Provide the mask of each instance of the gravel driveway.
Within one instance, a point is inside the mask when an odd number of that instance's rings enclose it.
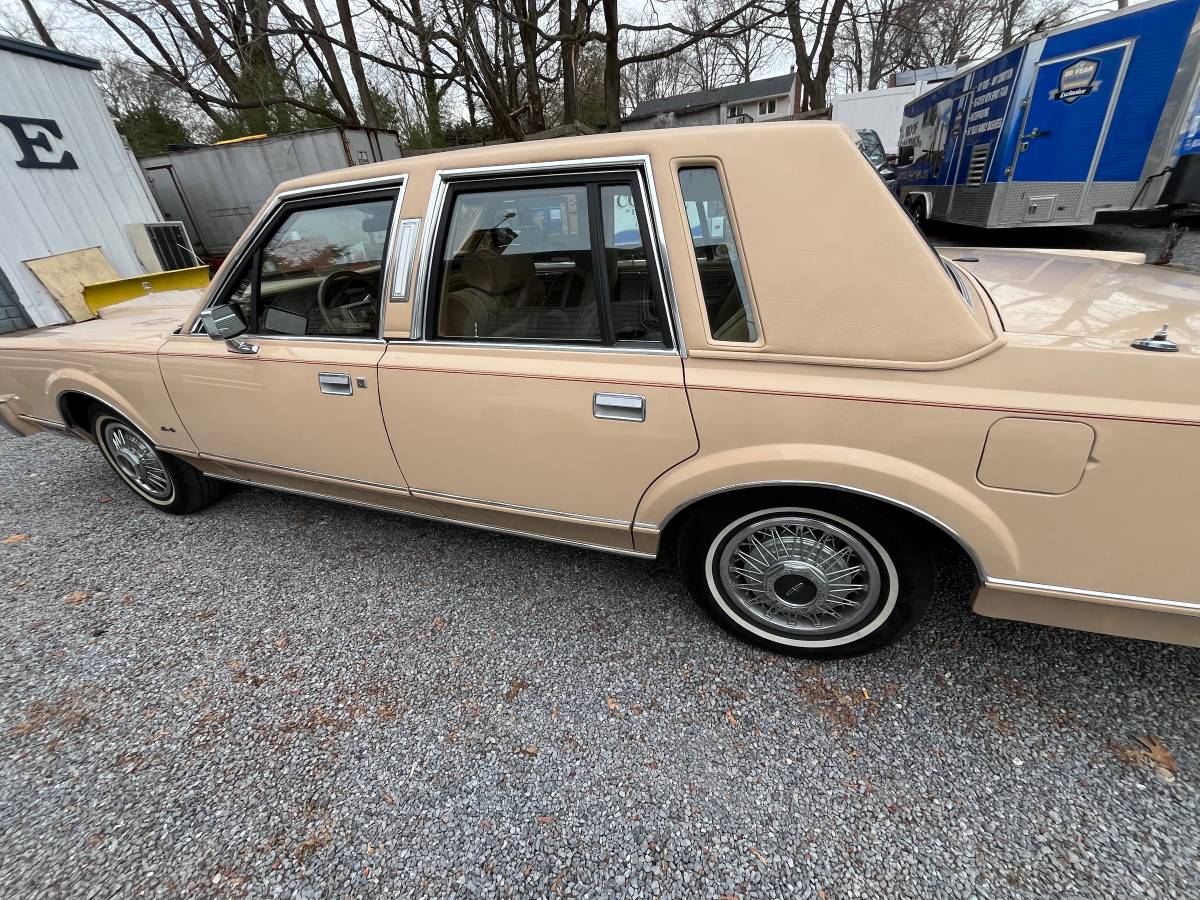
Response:
[[[898,647],[864,659],[820,665],[773,656],[738,643],[710,625],[668,575],[651,564],[246,489],[197,516],[173,519],[134,500],[89,446],[47,435],[21,440],[0,435],[0,583],[4,652],[0,660],[0,893],[9,896],[654,896],[824,898],[858,897],[1197,897],[1200,893],[1200,651],[979,619],[945,601]]]

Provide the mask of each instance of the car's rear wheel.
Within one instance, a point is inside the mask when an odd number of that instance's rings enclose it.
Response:
[[[681,533],[680,560],[688,587],[699,602],[723,627],[744,639],[783,654],[817,657],[841,657],[865,653],[896,641],[920,619],[931,601],[934,585],[932,558],[915,537],[927,532],[902,528],[897,519],[870,503],[847,499],[795,497],[798,503],[735,503],[703,511],[686,523]]]
[[[226,491],[224,484],[208,477],[188,463],[160,452],[142,432],[125,419],[105,407],[93,407],[90,419],[91,429],[105,459],[116,473],[135,494],[153,506],[169,513],[180,514],[198,511],[219,499]]]

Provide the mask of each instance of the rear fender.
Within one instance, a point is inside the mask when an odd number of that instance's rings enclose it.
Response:
[[[809,444],[775,444],[693,457],[661,476],[647,491],[638,507],[634,530],[639,549],[648,549],[676,515],[704,498],[751,487],[822,487],[875,498],[924,517],[959,543],[974,560],[980,576],[1013,577],[1019,563],[1015,539],[999,517],[979,496],[941,474],[898,458],[863,449]]]

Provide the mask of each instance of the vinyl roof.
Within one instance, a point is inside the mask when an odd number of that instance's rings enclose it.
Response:
[[[681,94],[663,98],[643,101],[637,105],[628,118],[632,119],[643,118],[667,112],[696,111],[727,103],[734,103],[791,93],[795,73],[782,75],[709,90]]]
[[[92,71],[101,69],[101,63],[92,58],[62,51],[39,44],[11,38],[0,36],[0,50],[37,58],[76,68]]]

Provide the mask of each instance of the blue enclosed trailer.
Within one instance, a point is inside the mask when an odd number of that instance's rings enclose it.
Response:
[[[1092,224],[1096,219],[1192,208],[1200,201],[1200,0],[1156,0],[1038,34],[967,71],[907,104],[899,142],[897,173],[900,197],[913,216],[985,227]]]

